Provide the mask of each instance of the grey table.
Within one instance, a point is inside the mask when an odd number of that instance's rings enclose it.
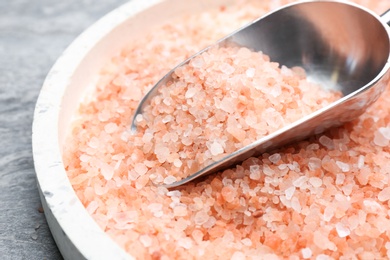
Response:
[[[45,0],[0,0],[0,259],[40,259],[62,259],[53,239],[43,214],[36,184],[31,145],[31,128],[35,103],[45,76],[56,59],[78,34],[103,15],[128,0],[106,0],[102,1],[88,0],[65,0],[61,1]]]

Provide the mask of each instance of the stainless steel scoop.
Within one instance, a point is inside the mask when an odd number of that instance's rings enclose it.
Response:
[[[169,188],[181,185],[204,175],[224,169],[248,158],[301,139],[313,134],[318,134],[331,127],[338,126],[357,117],[373,104],[384,90],[390,78],[389,68],[390,54],[390,10],[380,17],[371,11],[360,6],[342,1],[320,1],[307,1],[288,5],[264,16],[216,43],[221,46],[233,44],[247,47],[255,51],[261,51],[270,56],[271,60],[288,67],[299,66],[305,69],[309,80],[318,83],[327,88],[339,90],[343,93],[343,97],[330,105],[311,114],[283,128],[248,145],[179,181],[165,186]],[[187,63],[194,57],[207,50],[205,49],[180,64],[159,81],[141,101],[133,119],[131,129],[136,132],[136,117],[157,93],[157,89],[169,81],[174,70],[178,67]]]

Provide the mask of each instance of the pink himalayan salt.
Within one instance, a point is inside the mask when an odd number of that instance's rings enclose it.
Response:
[[[170,155],[162,165],[156,158],[146,157],[153,149],[153,132],[145,132],[144,136],[134,137],[127,132],[128,122],[142,94],[171,68],[187,56],[246,22],[266,12],[271,5],[275,7],[288,1],[258,1],[244,2],[206,14],[189,16],[173,24],[163,26],[138,43],[134,43],[104,69],[92,103],[81,104],[79,118],[76,122],[63,152],[65,166],[70,180],[78,196],[100,227],[122,247],[137,259],[203,259],[207,257],[215,259],[228,259],[236,252],[240,252],[248,258],[262,257],[266,259],[300,259],[305,255],[313,259],[381,259],[389,257],[388,215],[390,211],[388,200],[382,201],[377,198],[380,192],[388,187],[389,147],[374,143],[375,133],[384,134],[390,123],[390,94],[388,90],[370,110],[355,121],[337,129],[332,129],[325,134],[331,142],[317,136],[278,151],[279,161],[271,159],[266,154],[258,158],[250,158],[236,167],[194,183],[181,187],[179,193],[151,185],[154,180],[164,181],[162,176],[169,172],[176,159],[192,155],[184,153]],[[381,13],[390,7],[389,1],[371,1],[355,0]],[[255,128],[260,122],[254,113],[247,113],[239,123]],[[210,215],[203,225],[195,226],[194,217],[203,208]],[[338,247],[336,251],[320,248],[314,243],[313,234],[317,231],[322,234],[316,243],[325,242],[326,248],[332,247],[328,240]],[[113,176],[106,181],[100,170],[102,162],[113,167]],[[202,127],[193,127],[192,131],[193,137],[185,139],[186,144],[204,134]],[[226,201],[221,194],[222,187],[229,186],[236,195]],[[143,175],[138,174],[134,169],[137,163],[143,164],[151,170]],[[322,179],[322,185],[314,190],[308,180],[313,177]],[[284,191],[293,185],[296,189],[291,200],[286,200]],[[244,73],[247,78],[256,78],[255,70],[248,68]],[[350,171],[344,173],[336,162],[348,163]],[[178,135],[166,135],[168,141],[178,142]],[[160,121],[172,123],[173,117],[165,116]],[[280,89],[274,89],[270,96],[280,95]],[[350,236],[339,237],[337,228],[342,236],[350,230]],[[116,124],[117,128],[105,127],[111,123]],[[349,195],[344,194],[350,187],[354,187]],[[189,105],[182,105],[184,111],[189,111]],[[223,113],[214,115],[219,119],[223,119]],[[250,52],[241,51],[241,55],[250,55]],[[200,62],[196,65],[200,68],[205,64]]]
[[[161,164],[168,162],[172,164],[168,157],[174,154],[178,154],[181,164],[174,164],[176,169],[168,173],[178,180],[185,178],[199,169],[288,124],[329,104],[339,98],[339,94],[323,90],[320,86],[311,83],[306,80],[302,69],[295,68],[290,69],[270,61],[269,57],[259,52],[253,52],[245,48],[235,47],[214,47],[203,53],[187,64],[176,69],[172,76],[173,80],[160,88],[158,96],[152,98],[151,104],[146,106],[142,117],[145,121],[138,121],[139,131],[153,133],[153,139],[155,143],[154,154]],[[269,159],[276,164],[280,159],[280,155],[274,154]],[[174,141],[164,138],[173,133],[178,137],[178,141]],[[203,130],[197,135],[193,134],[195,128]],[[252,117],[250,121],[239,118],[245,118],[250,113]]]
[[[378,200],[381,201],[386,201],[390,200],[390,187],[387,187],[385,188],[381,191],[379,192],[378,196]]]
[[[300,251],[302,252],[302,256],[304,259],[308,259],[311,258],[312,254],[312,250],[309,248],[304,248]]]

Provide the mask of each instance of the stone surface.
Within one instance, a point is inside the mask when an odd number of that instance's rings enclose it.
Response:
[[[44,79],[50,68],[61,53],[78,34],[103,15],[118,6],[126,2],[126,0],[108,0],[102,1],[80,0],[53,1],[49,0],[0,0],[0,213],[0,259],[62,259],[60,254],[54,242],[42,211],[36,183],[31,144],[31,128],[35,103]]]

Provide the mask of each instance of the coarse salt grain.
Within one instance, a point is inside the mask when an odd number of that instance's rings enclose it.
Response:
[[[328,137],[328,136],[323,135],[319,138],[319,142],[324,146],[330,150],[333,150],[334,148],[334,144],[333,140]]]
[[[194,223],[197,225],[202,225],[207,222],[210,216],[209,217],[208,213],[202,210],[198,212],[197,212],[194,217]]]
[[[333,259],[331,257],[325,254],[320,254],[314,259],[319,260],[328,260]]]
[[[143,175],[147,173],[148,169],[145,165],[146,164],[141,163],[137,163],[134,167],[134,169],[139,175]]]
[[[293,186],[285,190],[286,199],[288,200],[292,200],[291,199],[293,196],[295,191],[295,187]]]
[[[300,177],[294,180],[293,185],[296,187],[301,187],[306,181],[307,183],[308,178],[305,176],[300,176]]]
[[[178,246],[182,247],[188,250],[189,249],[192,247],[192,240],[188,237],[187,237],[180,239],[178,242]]]
[[[249,247],[252,246],[253,243],[252,243],[251,239],[247,238],[242,239],[241,241],[244,245]]]
[[[243,252],[237,251],[236,252],[235,251],[230,259],[233,260],[245,260],[246,258],[245,254]]]
[[[323,183],[321,179],[317,177],[311,177],[310,179],[309,177],[309,182],[314,188],[318,188],[321,187],[322,183]]]
[[[248,68],[246,71],[246,76],[250,78],[253,78],[255,75],[255,68]]]
[[[268,158],[272,163],[273,163],[275,164],[279,162],[281,159],[281,155],[277,153],[276,153],[272,155]]]
[[[166,176],[168,177],[164,178],[164,184],[168,185],[173,183],[177,181],[176,177],[172,176]]]
[[[326,207],[324,211],[323,217],[325,221],[330,221],[334,215],[335,211],[335,208],[330,205]]]
[[[375,131],[374,138],[374,143],[379,146],[384,147],[389,146],[390,142],[390,127],[388,128],[380,127],[376,133]]]
[[[340,185],[342,185],[344,182],[345,178],[345,174],[338,174],[337,173],[336,178],[335,184]]]
[[[390,187],[387,187],[385,188],[381,191],[379,192],[378,196],[378,200],[381,201],[386,201],[390,200]]]
[[[117,124],[115,123],[108,123],[104,128],[105,132],[109,134],[111,134],[115,132],[118,128]]]
[[[192,87],[193,88],[190,88],[186,91],[185,96],[186,100],[187,99],[191,98],[195,96],[197,92],[197,89]]]
[[[250,175],[249,177],[254,180],[259,180],[261,177],[261,173],[259,165],[251,165],[250,168]]]
[[[312,257],[312,250],[309,248],[304,248],[301,250],[302,256],[304,259],[308,259]]]
[[[351,169],[350,168],[349,164],[339,161],[336,161],[336,165],[340,168],[342,172],[347,172]]]
[[[210,151],[213,156],[215,156],[223,153],[224,151],[224,150],[221,144],[216,141],[214,141],[210,146]]]
[[[341,224],[340,222],[336,224],[336,229],[338,236],[342,238],[350,235],[350,231],[348,227],[346,227],[342,222]]]
[[[141,243],[142,243],[144,247],[150,247],[152,245],[152,241],[153,242],[151,237],[147,235],[141,235],[139,239]]]

